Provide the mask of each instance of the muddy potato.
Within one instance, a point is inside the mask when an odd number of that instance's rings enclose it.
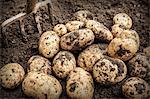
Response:
[[[111,28],[112,28],[111,34],[112,33],[115,38],[117,36],[115,35],[121,34],[123,30],[127,29],[122,25],[118,24],[114,24]]]
[[[86,10],[79,10],[81,11],[77,11],[74,15],[75,19],[80,21],[85,22],[88,20],[93,20],[94,18],[93,19],[94,15],[92,13]]]
[[[68,21],[70,22],[66,23],[67,30],[70,32],[81,29],[84,25],[84,22],[78,21]]]
[[[102,24],[94,20],[89,20],[86,22],[86,26],[87,28],[92,30],[95,35],[95,38],[99,40],[106,41],[107,41],[107,42],[112,40],[113,39],[113,35],[112,34],[107,27],[106,27]]]
[[[150,46],[149,46],[145,48],[144,47],[143,51],[148,58],[149,56],[149,61],[150,59]]]
[[[94,41],[95,36],[94,36],[93,32],[89,29],[82,29],[78,30],[68,33],[65,35],[61,37],[61,41],[60,42],[61,48],[65,50],[78,51],[93,43]]]
[[[77,62],[80,67],[87,71],[90,71],[91,73],[94,64],[100,59],[103,58],[102,51],[99,47],[99,45],[98,44],[94,44],[90,46],[84,50],[79,54]]]
[[[146,96],[147,98],[149,94],[150,96],[150,88],[147,82],[140,78],[136,77],[130,77],[132,78],[128,78],[122,86],[122,91],[125,96],[129,98],[133,98],[136,99],[134,98],[141,99],[146,99]]]
[[[64,78],[68,75],[70,71],[74,69],[76,66],[76,62],[75,58],[73,54],[67,51],[61,51],[54,57],[53,62],[53,70],[56,76],[60,78]]]
[[[59,50],[59,45],[60,39],[58,35],[53,31],[46,31],[48,32],[44,32],[41,36],[39,42],[39,51],[44,57],[48,58],[52,58]]]
[[[108,55],[109,55],[114,58],[118,58],[124,61],[126,61],[132,58],[133,56],[134,55],[135,55],[138,50],[138,47],[136,46],[138,46],[136,42],[134,41],[136,40],[130,39],[116,38],[114,38],[110,43],[107,48],[107,51]]]
[[[135,41],[137,44],[138,49],[139,48],[140,42],[138,33],[134,30],[129,29],[131,30],[129,30],[128,28],[127,30],[123,30],[121,33],[116,35],[117,38],[123,38],[136,40]]]
[[[46,73],[34,72],[29,72],[24,80],[22,84],[22,89],[25,95],[38,99],[59,99],[59,97],[62,91],[62,87],[58,80],[52,76],[50,75],[44,74]]]
[[[129,73],[131,76],[143,78],[148,74],[149,71],[150,73],[150,64],[147,57],[143,54],[142,53],[138,53],[137,55],[130,60],[129,59],[128,65]]]
[[[121,81],[126,77],[127,71],[126,64],[125,66],[124,62],[118,59],[115,59],[106,57],[102,59],[101,59],[94,65],[93,70],[93,76],[96,81],[97,82],[103,84],[107,84],[105,85],[110,84],[114,84]]]
[[[25,72],[23,68],[20,64],[16,63],[11,63],[4,65],[0,70],[0,82],[1,86],[5,87],[6,88],[12,89],[16,87],[21,83],[24,78]]]
[[[57,33],[59,37],[60,37],[67,33],[67,29],[65,25],[63,24],[57,24],[53,29],[53,31]]]
[[[125,13],[118,13],[120,14],[116,14],[113,19],[113,23],[115,24],[119,24],[124,26],[125,27],[129,29],[132,27],[132,19]]]
[[[31,57],[28,61],[28,66],[27,71],[29,72],[33,71],[38,72],[42,72],[46,74],[51,74],[52,69],[51,68],[51,62],[47,59],[43,57],[38,55],[35,55]]]
[[[92,77],[90,74],[90,73],[87,72],[83,69],[79,67],[76,68],[72,71],[70,73],[67,79],[66,91],[68,96],[72,98],[79,99],[92,99],[94,90],[94,85]]]

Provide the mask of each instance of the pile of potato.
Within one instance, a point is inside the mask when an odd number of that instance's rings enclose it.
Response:
[[[65,24],[58,24],[51,30],[45,32],[40,36],[39,43],[39,51],[40,55],[36,55],[31,57],[28,62],[27,72],[26,77],[24,70],[20,64],[16,63],[10,63],[4,66],[0,70],[0,82],[3,87],[12,89],[18,86],[22,81],[22,89],[25,95],[41,99],[58,99],[63,91],[60,82],[55,78],[66,79],[66,91],[67,95],[71,98],[82,99],[90,99],[93,97],[94,89],[94,81],[102,85],[112,85],[116,84],[126,78],[126,80],[122,85],[122,92],[126,97],[133,98],[147,98],[150,94],[150,88],[147,82],[143,78],[148,76],[150,69],[150,65],[149,61],[147,57],[144,53],[137,53],[140,44],[139,37],[136,31],[131,29],[132,25],[132,19],[128,15],[124,13],[120,13],[114,16],[113,21],[112,32],[105,26],[101,23],[93,19],[94,16],[91,12],[82,10],[75,13],[73,17],[74,20],[70,21]],[[131,76],[130,77],[126,77],[127,73]],[[54,60],[51,62],[48,60],[50,59]],[[95,43],[96,40],[99,43]]]

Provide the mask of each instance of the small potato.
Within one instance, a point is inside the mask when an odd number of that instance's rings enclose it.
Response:
[[[95,35],[95,38],[99,40],[106,41],[107,41],[107,42],[112,40],[113,39],[113,35],[112,34],[107,27],[106,27],[102,24],[94,20],[89,20],[86,22],[86,26],[87,28],[92,30]]]
[[[125,30],[121,32],[121,33],[116,35],[117,38],[123,38],[136,40],[135,41],[137,44],[138,49],[139,48],[140,42],[138,33],[134,30],[130,30],[132,29],[128,30],[130,29],[126,30]]]
[[[65,35],[61,37],[61,43],[60,41],[61,48],[65,50],[78,51],[93,43],[94,41],[95,36],[94,36],[93,32],[89,29],[82,29],[78,30],[68,33]]]
[[[23,68],[20,64],[16,63],[11,63],[7,64],[0,69],[0,82],[1,86],[5,87],[6,88],[13,89],[17,87],[22,81],[24,79],[25,73],[24,69]]]
[[[59,99],[59,97],[62,92],[62,87],[58,80],[52,76],[50,75],[44,74],[46,73],[34,72],[29,72],[24,80],[22,84],[22,89],[25,95],[32,97],[36,99]]]
[[[143,51],[148,58],[149,56],[149,61],[150,59],[150,46],[149,46],[145,48],[144,47]]]
[[[70,71],[74,69],[76,66],[76,62],[75,58],[73,54],[67,51],[61,51],[54,57],[53,62],[53,70],[56,76],[60,78],[64,78],[68,75]]]
[[[79,67],[76,68],[72,71],[70,73],[67,79],[66,91],[68,96],[75,99],[92,99],[94,91],[94,83],[91,75],[83,69]]]
[[[86,22],[88,20],[93,20],[94,18],[93,19],[94,15],[92,13],[86,10],[79,10],[81,11],[77,11],[74,15],[75,19],[79,21]]]
[[[130,76],[138,77],[143,78],[148,74],[149,71],[150,73],[150,64],[147,57],[143,54],[142,53],[138,53],[137,55],[130,60],[129,59],[128,66]]]
[[[112,30],[111,32],[115,38],[117,36],[115,35],[121,34],[123,30],[127,29],[122,25],[118,24],[114,24],[112,27]]]
[[[60,38],[59,37],[55,32],[51,31],[46,31],[48,32],[44,32],[41,36],[39,42],[39,51],[44,57],[48,58],[52,58],[59,50],[59,46]]]
[[[53,31],[57,33],[59,37],[60,37],[67,33],[67,29],[65,25],[61,24],[57,24],[53,29]]]
[[[81,29],[84,25],[84,22],[78,21],[68,21],[70,22],[66,23],[66,26],[69,32],[70,32]]]
[[[121,81],[125,78],[127,73],[127,69],[125,63],[122,61],[118,59],[108,58],[110,57],[106,57],[103,59],[101,59],[94,65],[93,70],[93,77],[95,78],[96,82],[98,82],[102,84],[107,84],[105,85],[110,84],[114,84]]]
[[[134,55],[135,55],[138,50],[138,47],[136,46],[138,46],[136,42],[134,41],[136,40],[130,39],[116,38],[114,38],[110,43],[108,46],[107,51],[107,52],[110,56],[114,58],[118,58],[124,61],[126,61],[132,58],[133,56]]]
[[[27,69],[28,72],[34,71],[38,72],[42,72],[46,74],[51,74],[52,69],[51,68],[51,62],[47,59],[43,57],[38,55],[35,55],[31,57],[28,61],[28,65],[29,65]]]
[[[132,19],[125,13],[118,13],[120,14],[116,14],[113,19],[113,23],[115,24],[119,24],[124,26],[125,27],[129,29],[132,27]]]
[[[150,94],[150,88],[147,82],[140,78],[136,77],[130,77],[132,78],[128,78],[122,86],[122,91],[125,96],[129,98],[136,99],[148,99],[148,97]]]
[[[84,70],[89,71],[91,72],[93,68],[93,66],[99,59],[103,58],[102,52],[101,49],[100,49],[98,44],[94,44],[90,46],[84,50],[79,54],[78,59],[77,61],[79,66],[83,68]]]

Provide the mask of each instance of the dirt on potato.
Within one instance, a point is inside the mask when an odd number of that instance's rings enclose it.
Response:
[[[149,37],[150,29],[149,18],[150,20],[149,11],[150,3],[149,3],[145,0],[50,0],[52,1],[52,5],[48,5],[48,10],[49,11],[45,12],[44,8],[39,10],[43,13],[44,20],[42,20],[40,24],[42,24],[42,32],[53,28],[55,24],[61,23],[65,23],[69,20],[72,19],[73,14],[77,11],[82,10],[88,10],[94,14],[95,15],[95,19],[102,23],[110,29],[113,24],[113,18],[117,13],[121,13],[122,12],[126,13],[132,18],[133,22],[133,24],[132,29],[136,30],[140,37],[140,47],[139,52],[140,52],[146,47],[150,46]],[[3,30],[1,28],[0,39],[1,40],[0,47],[0,68],[6,64],[12,62],[16,62],[22,65],[26,71],[27,63],[27,62],[31,56],[39,54],[38,49],[38,42],[40,34],[39,34],[36,23],[32,14],[30,14],[23,20],[25,25],[24,27],[25,31],[23,34],[21,30],[20,31],[19,21],[16,21]],[[7,19],[21,12],[25,12],[26,2],[26,0],[2,0],[0,1],[1,5],[0,11],[1,9],[0,23],[4,22]],[[123,81],[115,85],[111,86],[103,86],[99,84],[95,83],[95,90],[94,94],[93,99],[106,98],[124,98],[121,91],[121,85],[124,81],[123,79]],[[28,98],[22,93],[21,85],[16,88],[12,90],[5,89],[0,86],[0,98],[5,98],[9,99],[16,98]],[[63,87],[63,91],[64,90],[61,96],[61,99],[64,99],[68,98],[65,92],[65,80],[58,80],[62,83]],[[146,78],[145,79],[150,85],[150,80]]]

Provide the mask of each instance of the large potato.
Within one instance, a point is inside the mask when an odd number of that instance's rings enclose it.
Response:
[[[38,99],[59,99],[59,97],[62,92],[62,87],[58,80],[52,76],[50,75],[44,74],[46,73],[34,72],[29,72],[24,80],[22,84],[22,88],[25,95]]]
[[[48,32],[44,32],[41,36],[39,42],[39,51],[44,57],[48,58],[52,58],[59,50],[59,45],[60,39],[58,35],[53,31],[46,31]]]
[[[94,90],[94,85],[92,77],[90,74],[90,73],[87,72],[83,69],[79,67],[76,68],[72,71],[70,73],[67,79],[66,91],[68,96],[72,98],[79,99],[92,99]]]
[[[75,51],[80,50],[83,48],[84,48],[89,45],[93,43],[94,41],[95,36],[94,36],[93,32],[89,29],[79,29],[81,30],[77,30],[69,33],[61,37],[61,41],[60,44],[62,49],[67,50]]]
[[[94,34],[96,39],[108,42],[109,40],[110,42],[113,38],[113,35],[112,34],[108,28],[102,24],[94,20],[89,20],[86,22],[86,26],[87,28],[92,30]]]

